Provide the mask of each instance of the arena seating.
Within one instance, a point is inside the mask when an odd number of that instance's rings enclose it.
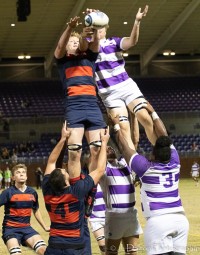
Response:
[[[20,117],[45,116],[63,116],[63,97],[62,86],[59,80],[49,81],[51,80],[46,81],[20,82],[14,82],[0,83],[1,94],[0,101],[0,112],[2,112],[5,117],[19,118]],[[144,95],[152,104],[157,112],[169,112],[173,111],[177,112],[184,111],[200,111],[200,86],[199,77],[173,77],[171,78],[137,78],[135,79]],[[100,100],[98,101],[103,112],[105,112],[105,108]],[[23,107],[21,103],[28,102],[28,106]]]
[[[47,134],[42,134],[41,137],[40,141],[34,143],[34,147],[35,149],[31,152],[27,152],[17,153],[18,158],[18,162],[41,162],[41,160],[46,161],[53,148],[55,145],[52,140],[52,137],[54,141],[58,141],[59,139],[60,134],[58,133],[45,133]],[[188,135],[171,135],[171,138],[173,142],[180,155],[185,155],[186,152],[188,156],[190,155],[192,156],[197,155],[197,157],[200,153],[200,149],[194,152],[191,150],[191,146],[194,141],[195,141],[198,146],[199,149],[200,147],[200,135],[186,134]],[[138,148],[138,152],[147,155],[152,151],[152,147],[148,140],[147,139],[145,134],[141,134],[140,140]],[[16,143],[11,143],[6,142],[8,143],[1,143],[0,145],[0,149],[6,147],[10,152],[16,147]],[[88,147],[86,140],[84,140],[83,143],[83,150],[87,149]],[[66,162],[67,156],[67,152],[64,159]],[[7,161],[9,160],[4,160]]]
[[[197,144],[199,149],[196,151],[200,152],[200,135],[198,134],[190,134],[178,135],[172,134],[170,136],[174,145],[179,152],[193,152],[191,148],[191,147],[194,141]],[[150,143],[146,137],[147,136],[143,134],[140,138],[139,147],[144,150],[144,152],[148,153],[149,152],[152,150],[152,147]]]
[[[49,81],[43,81],[39,82],[9,83],[0,84],[1,93],[0,104],[0,110],[4,117],[10,117],[14,118],[25,117],[50,116],[59,116],[59,115],[63,116],[63,100],[61,84],[59,82]]]
[[[36,117],[41,116],[63,116],[64,112],[63,105],[63,95],[62,86],[59,80],[45,80],[41,81],[17,82],[4,82],[0,83],[1,96],[0,99],[0,113],[6,118]],[[200,82],[199,77],[173,77],[169,78],[136,78],[135,80],[145,96],[153,105],[157,112],[193,112],[200,111]],[[59,134],[54,134],[43,134],[40,141],[38,141],[35,145],[36,150],[31,153],[26,153],[18,156],[25,158],[47,158],[54,145],[50,142],[53,136],[58,140]],[[195,135],[172,135],[172,139],[179,152],[187,152],[191,151],[191,145],[194,140],[200,147],[200,135]],[[146,137],[146,136],[141,135],[139,146],[147,153],[151,151],[151,146]],[[105,108],[99,98],[99,104],[103,112],[106,112]],[[14,145],[7,142],[6,147],[12,148]],[[0,144],[1,149],[5,144]]]
[[[40,158],[47,159],[47,158],[55,145],[53,141],[52,142],[52,137],[55,142],[59,140],[60,134],[58,133],[46,133],[41,135],[41,137],[40,141],[34,143],[35,148],[33,152],[25,152],[18,154],[18,157],[23,159]],[[200,138],[200,134],[189,134],[185,135],[171,135],[171,138],[176,148],[180,153],[185,152],[192,152],[191,147],[191,146],[194,141],[198,145],[199,149],[197,152],[200,152]],[[145,134],[141,134],[140,138],[139,147],[139,151],[142,152],[147,153],[147,154],[152,151],[152,147],[147,138]],[[0,145],[2,149],[4,146],[11,151],[16,145],[16,143],[3,143]],[[85,139],[83,141],[83,150],[87,148],[87,143]]]
[[[199,102],[200,98],[200,81],[199,77],[172,77],[168,78],[151,78],[135,79],[144,95],[148,101],[149,100],[154,107],[158,112],[170,112],[175,111],[173,112],[190,111],[200,111],[200,106]]]

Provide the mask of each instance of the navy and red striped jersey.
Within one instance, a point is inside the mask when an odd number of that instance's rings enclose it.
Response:
[[[89,176],[83,179],[81,179],[74,184],[70,186],[65,188],[62,193],[56,194],[51,188],[48,182],[49,175],[45,175],[43,182],[42,187],[46,208],[49,214],[51,222],[49,243],[51,246],[60,244],[62,247],[66,247],[73,246],[73,248],[78,247],[84,247],[84,227],[85,207],[84,203],[85,197],[94,185],[93,179]]]
[[[74,55],[64,56],[64,57],[60,59],[56,59],[60,76],[63,86],[65,93],[65,95],[69,101],[73,100],[78,98],[79,100],[85,98],[91,99],[96,98],[96,84],[94,78],[94,74],[95,70],[94,67],[94,63],[97,59],[98,53],[95,53],[88,49],[86,52],[78,55]]]
[[[36,191],[32,188],[27,186],[26,190],[23,192],[19,190],[16,186],[11,186],[11,187],[3,191],[0,196],[0,206],[4,206],[4,214],[3,226],[6,227],[23,227],[30,226],[30,219],[32,212],[32,210],[37,210],[39,207],[38,199],[38,195]]]

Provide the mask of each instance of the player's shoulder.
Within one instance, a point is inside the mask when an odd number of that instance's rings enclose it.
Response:
[[[26,192],[29,193],[36,193],[37,195],[37,192],[33,187],[29,186],[27,186]]]
[[[0,195],[3,196],[7,195],[6,194],[10,193],[10,188],[3,190]]]
[[[11,198],[15,193],[16,195],[17,190],[15,186],[10,186],[10,187],[2,191],[0,195],[1,195],[2,198],[5,197],[9,198],[7,199]]]

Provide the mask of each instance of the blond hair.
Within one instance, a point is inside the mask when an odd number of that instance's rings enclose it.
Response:
[[[70,36],[71,37],[77,37],[79,39],[80,38],[80,34],[74,31],[73,31]]]
[[[14,174],[19,168],[23,168],[27,173],[27,168],[25,164],[19,164],[15,165],[12,169],[12,176],[14,176]]]

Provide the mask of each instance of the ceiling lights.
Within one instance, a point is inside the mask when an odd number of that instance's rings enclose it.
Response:
[[[123,57],[128,57],[130,55],[126,52],[124,52],[123,55]]]
[[[164,56],[174,56],[176,53],[174,51],[170,50],[164,50],[163,53]]]
[[[19,54],[18,59],[22,60],[27,59],[31,59],[31,56],[29,55],[20,55]]]

